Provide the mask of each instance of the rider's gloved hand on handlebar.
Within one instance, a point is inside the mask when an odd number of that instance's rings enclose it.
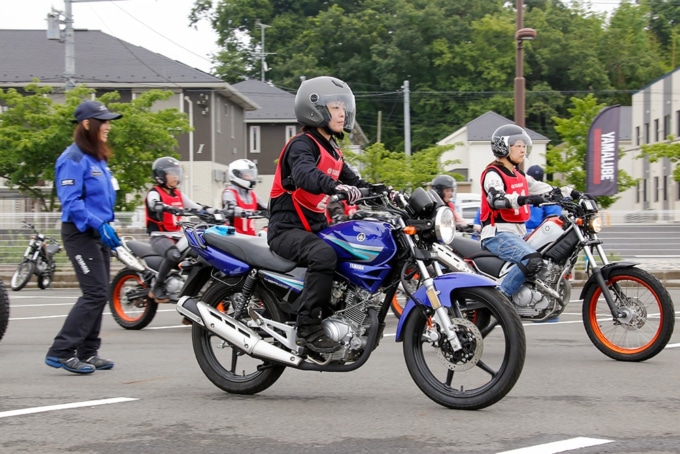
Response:
[[[120,246],[121,246],[121,242],[117,234],[112,226],[107,223],[103,223],[98,229],[102,242],[111,249],[115,249]]]
[[[528,204],[536,206],[546,202],[546,201],[543,195],[531,195],[527,196],[518,196],[517,201],[518,205],[522,206]]]
[[[339,184],[335,186],[336,193],[341,192],[346,194],[347,202],[349,205],[353,205],[357,201],[362,198],[362,194],[359,188],[349,185]]]

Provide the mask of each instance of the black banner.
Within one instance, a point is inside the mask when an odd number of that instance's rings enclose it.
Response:
[[[617,177],[618,173],[618,152],[620,105],[604,108],[594,120],[589,130],[586,154],[586,192],[594,196],[608,196],[618,193]]]

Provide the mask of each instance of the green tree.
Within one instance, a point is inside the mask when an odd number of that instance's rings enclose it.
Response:
[[[668,159],[673,164],[680,162],[680,142],[675,142],[673,136],[667,137],[668,142],[659,142],[652,144],[641,144],[641,152],[638,158],[647,158],[651,162],[656,162],[663,158]],[[676,165],[673,171],[673,177],[675,181],[680,181],[680,166]]]
[[[444,167],[457,161],[440,162],[441,155],[455,146],[437,146],[419,151],[412,156],[408,156],[401,152],[388,151],[382,143],[376,143],[369,146],[360,154],[353,153],[349,151],[343,152],[350,163],[360,168],[362,177],[366,181],[385,184],[399,190],[411,191],[428,183],[436,176],[445,172]],[[454,178],[462,176],[455,173]]]
[[[562,143],[555,146],[550,146],[546,154],[547,162],[547,173],[560,175],[561,179],[553,180],[553,184],[559,185],[566,184],[580,191],[585,192],[586,173],[585,168],[588,133],[590,126],[597,115],[606,104],[600,104],[593,95],[589,95],[582,99],[574,97],[570,98],[574,106],[567,110],[571,116],[567,118],[554,118],[556,129],[562,139]],[[635,180],[623,170],[619,169],[617,182],[620,193],[635,185]],[[611,206],[620,196],[597,196],[598,203],[604,208]]]
[[[59,155],[73,140],[73,113],[78,104],[86,99],[90,99],[95,90],[81,86],[67,92],[64,104],[56,103],[48,95],[52,92],[50,87],[40,86],[37,82],[26,88],[26,95],[14,89],[0,90],[0,98],[8,108],[0,117],[0,177],[5,178],[9,187],[14,188],[36,200],[50,212],[57,208],[56,191],[53,187],[48,193],[37,187],[54,180],[54,165]],[[177,136],[191,130],[186,115],[175,109],[150,110],[155,102],[167,99],[173,94],[169,91],[149,90],[128,103],[117,102],[119,96],[117,92],[109,92],[98,98],[113,111],[123,113],[123,118],[116,120],[109,136],[109,143],[114,153],[109,165],[120,185],[116,210],[132,210],[141,203],[142,196],[140,192],[149,183],[151,163],[158,157],[176,154]]]

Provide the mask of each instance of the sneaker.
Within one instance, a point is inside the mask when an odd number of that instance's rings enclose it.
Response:
[[[158,303],[166,303],[170,301],[169,297],[165,294],[165,293],[161,286],[157,286],[152,289],[151,289],[149,293],[149,297],[153,299]]]
[[[65,359],[61,359],[53,356],[47,356],[45,359],[45,363],[49,366],[56,368],[62,368],[70,372],[80,374],[87,374],[95,372],[95,366],[85,363],[81,361],[76,357],[69,358]]]
[[[342,345],[327,336],[320,325],[304,325],[298,328],[298,344],[305,347],[314,352],[321,353],[332,353],[340,349]]]
[[[114,362],[97,356],[92,356],[84,360],[81,362],[94,366],[96,370],[108,370],[114,368]]]

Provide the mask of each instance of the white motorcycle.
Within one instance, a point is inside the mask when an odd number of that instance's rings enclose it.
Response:
[[[595,346],[606,355],[619,361],[643,361],[653,357],[663,350],[673,333],[675,318],[674,305],[668,292],[655,276],[637,267],[635,262],[609,262],[598,234],[602,226],[595,200],[584,194],[579,200],[563,199],[556,194],[548,197],[546,203],[558,204],[562,207],[563,215],[547,217],[525,240],[543,256],[544,266],[535,278],[526,282],[512,297],[512,304],[522,319],[540,321],[553,319],[563,312],[570,298],[570,287],[566,278],[572,273],[581,253],[585,254],[587,279],[579,298],[583,300],[582,317],[587,334]],[[478,273],[500,282],[514,264],[504,261],[482,248],[480,242],[462,237],[455,237],[450,247],[437,245],[437,260],[449,270]]]

